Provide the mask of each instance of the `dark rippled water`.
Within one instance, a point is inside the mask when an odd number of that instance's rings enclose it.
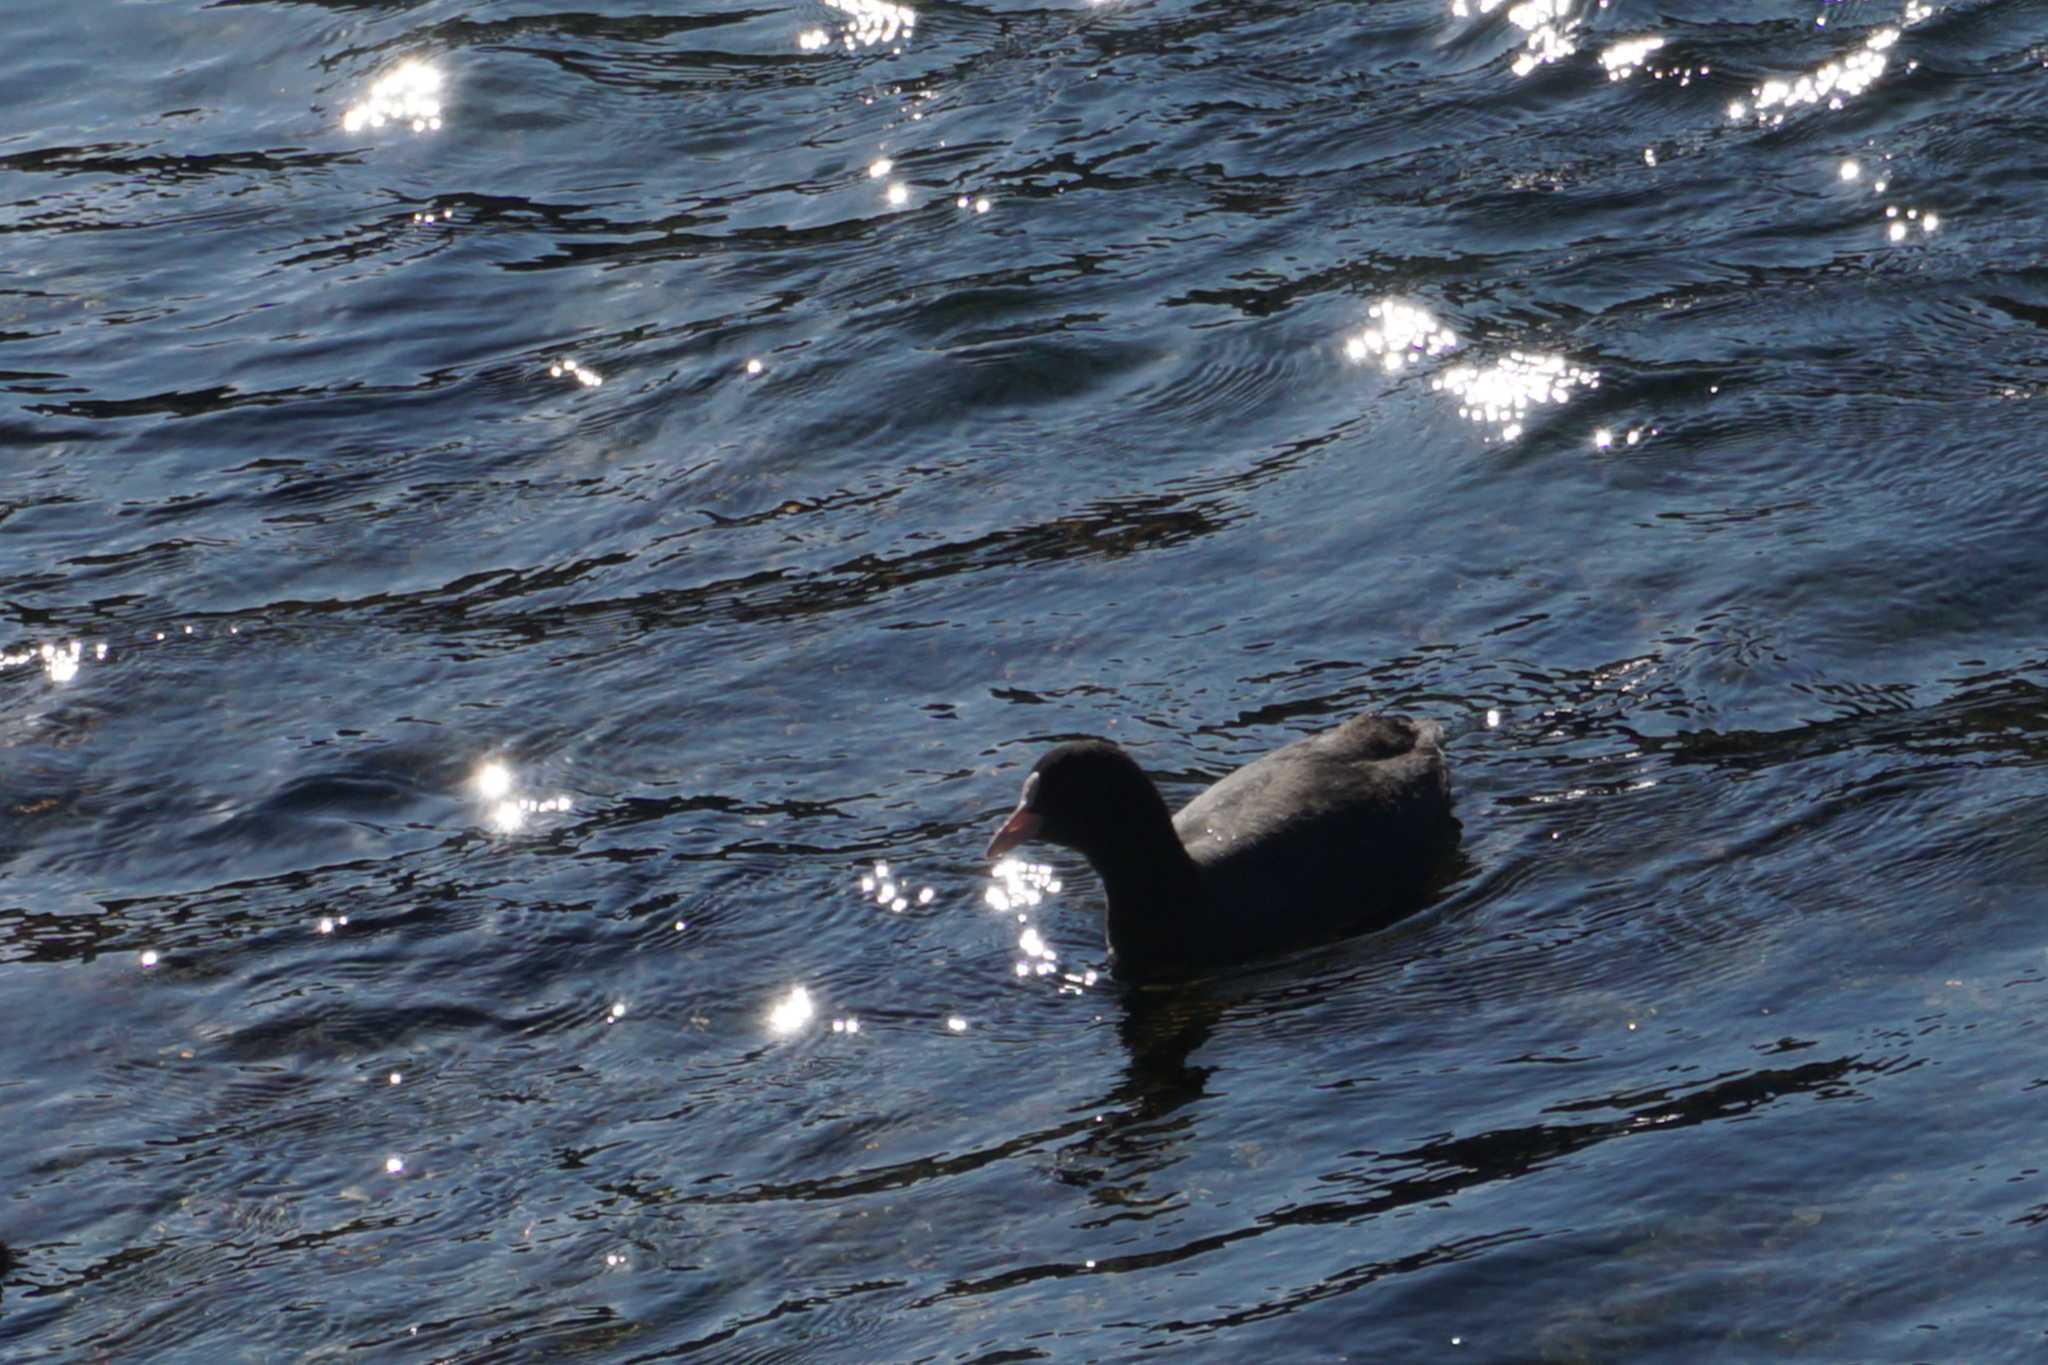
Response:
[[[2039,4],[1379,3],[840,4],[83,2],[9,9],[0,72],[0,1018],[0,1353],[17,1360],[1101,1359],[2008,1360],[2046,1349],[2048,558],[2048,10]],[[1363,708],[1402,709],[1453,725],[1465,862],[1444,896],[1398,928],[1173,990],[1132,992],[1106,971],[1093,875],[1060,861],[1058,892],[999,911],[978,850],[1050,738],[1111,733],[1182,797],[1251,756]]]

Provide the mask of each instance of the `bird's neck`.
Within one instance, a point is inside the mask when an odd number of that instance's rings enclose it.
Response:
[[[1197,870],[1169,821],[1162,819],[1156,829],[1149,829],[1141,843],[1123,848],[1124,855],[1111,864],[1091,859],[1102,879],[1107,904],[1106,935],[1110,952],[1120,970],[1141,972],[1150,966],[1166,966],[1189,959],[1187,935],[1204,914],[1204,892]]]

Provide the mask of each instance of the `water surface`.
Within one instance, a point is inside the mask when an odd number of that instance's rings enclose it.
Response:
[[[83,3],[15,13],[0,70],[0,1014],[1,1344],[19,1359],[1020,1359],[2003,1360],[2040,1350],[2042,1010],[2048,1003],[2048,631],[2043,630],[2048,34],[2037,4],[1420,3],[917,5]],[[1180,800],[1252,756],[1364,708],[1450,723],[1465,844],[1446,894],[1398,927],[1171,990],[1131,991],[1106,968],[1096,879],[1071,859],[993,901],[979,851],[1039,750],[1076,733],[1115,736]]]

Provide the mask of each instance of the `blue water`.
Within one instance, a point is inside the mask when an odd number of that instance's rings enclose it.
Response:
[[[83,3],[8,10],[0,96],[0,1353],[19,1360],[1210,1360],[2011,1360],[2044,1349],[2048,981],[2048,264],[2048,11],[2038,4],[1410,3],[943,5]],[[1107,966],[1095,877],[1064,856],[1029,884],[993,881],[978,854],[1038,751],[1076,733],[1119,738],[1178,800],[1256,754],[1365,708],[1450,724],[1464,849],[1446,893],[1398,927],[1168,990],[1131,990]]]

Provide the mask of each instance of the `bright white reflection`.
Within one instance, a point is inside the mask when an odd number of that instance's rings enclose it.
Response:
[[[1663,48],[1666,40],[1655,35],[1628,39],[1614,43],[1602,51],[1599,59],[1611,82],[1626,79],[1643,67],[1649,54]]]
[[[840,1034],[858,1034],[861,1030],[860,1020],[854,1016],[848,1016],[844,1018],[835,1018],[831,1023],[831,1031]]]
[[[1062,884],[1048,865],[1028,863],[1016,858],[1004,858],[990,872],[996,883],[986,891],[985,901],[995,911],[1015,915],[1020,931],[1016,944],[1023,958],[1012,965],[1017,978],[1054,977],[1062,994],[1080,994],[1097,983],[1095,971],[1062,972],[1057,965],[1058,954],[1030,922],[1026,911],[1062,891]],[[966,1028],[963,1020],[954,1032]]]
[[[894,207],[900,207],[908,203],[911,194],[909,186],[905,182],[897,181],[890,184],[887,189],[886,196],[888,203]]]
[[[1751,102],[1732,101],[1727,109],[1730,120],[1741,121],[1753,115],[1759,123],[1774,126],[1782,124],[1786,111],[1797,107],[1824,103],[1829,109],[1841,110],[1846,100],[1862,94],[1888,69],[1889,53],[1900,38],[1902,29],[1927,18],[1934,11],[1920,0],[1907,0],[1897,26],[1878,29],[1846,57],[1825,63],[1795,78],[1770,80],[1752,90]]]
[[[495,800],[505,797],[512,789],[513,777],[511,771],[505,764],[493,761],[485,764],[477,771],[475,782],[481,795],[487,800]]]
[[[837,36],[844,49],[851,52],[870,47],[894,44],[910,36],[915,27],[917,15],[909,6],[891,3],[887,0],[824,0],[825,5],[846,17]],[[814,52],[830,46],[834,36],[822,27],[812,27],[798,34],[797,43],[801,51]]]
[[[1883,233],[1893,241],[1904,241],[1913,234],[1916,226],[1929,236],[1938,227],[1942,227],[1942,219],[1932,213],[1922,213],[1917,209],[1902,209],[1896,205],[1885,205],[1884,216],[1889,220]]]
[[[145,969],[152,969],[160,963],[160,955],[156,949],[144,949],[139,956],[139,963]]]
[[[566,375],[573,378],[583,386],[592,388],[600,386],[604,381],[600,374],[579,364],[574,358],[565,357],[550,366],[549,373],[551,377],[560,378]]]
[[[389,1174],[397,1175],[403,1172],[405,1168],[405,1163],[402,1156],[394,1154],[386,1158],[385,1171]]]
[[[1426,309],[1394,300],[1384,300],[1368,307],[1369,326],[1345,340],[1345,356],[1355,363],[1376,363],[1390,374],[1407,366],[1455,349],[1458,343],[1455,333],[1440,325]]]
[[[1576,35],[1584,20],[1572,0],[1521,0],[1507,8],[1507,19],[1526,34],[1522,52],[1517,55],[1511,68],[1517,77],[1525,76],[1541,66],[1570,56],[1577,51]],[[1501,6],[1504,0],[1452,0],[1451,13],[1458,18],[1490,14]]]
[[[1593,444],[1598,449],[1605,450],[1613,448],[1617,441],[1626,446],[1636,446],[1649,436],[1660,434],[1658,429],[1654,427],[1631,428],[1619,433],[1607,428],[1600,428],[1593,434]]]
[[[879,179],[888,175],[893,168],[894,162],[885,156],[877,159],[870,164],[867,169],[868,176],[873,179]]]
[[[441,90],[443,78],[439,70],[427,62],[410,58],[377,79],[363,99],[346,110],[343,117],[343,129],[351,134],[367,129],[380,130],[390,124],[409,125],[416,134],[437,130],[442,126]]]
[[[912,904],[909,885],[897,877],[886,862],[877,861],[872,867],[871,871],[862,875],[859,884],[862,895],[872,897],[878,905],[895,913],[903,913]],[[927,885],[916,892],[916,903],[922,905],[931,903],[936,893]]]
[[[1853,158],[1843,159],[1840,164],[1838,172],[1839,178],[1845,182],[1854,182],[1860,175],[1860,164]]]
[[[950,1032],[961,1033],[967,1031],[968,1023],[966,1019],[957,1015],[947,1017],[946,1026]]]
[[[1885,209],[1888,240],[1895,243],[1906,241],[1916,225],[1924,235],[1932,235],[1942,225],[1939,216],[1930,212],[1924,213],[1916,208],[1904,208],[1893,205]]]
[[[81,664],[87,660],[87,647],[83,641],[72,640],[59,643],[45,643],[11,652],[0,651],[0,669],[33,665],[41,668],[50,682],[60,684],[69,683],[77,677]],[[90,657],[93,662],[104,662],[108,654],[108,646],[103,642],[92,645]]]
[[[471,781],[486,806],[485,821],[499,833],[512,833],[524,829],[532,816],[565,813],[572,808],[572,799],[565,795],[539,799],[513,795],[517,777],[506,763],[494,760],[481,764]]]
[[[76,676],[81,655],[81,645],[76,641],[71,641],[67,647],[59,647],[45,644],[41,649],[41,657],[47,674],[51,681],[58,683],[68,682]]]
[[[792,988],[789,994],[771,1008],[767,1020],[769,1028],[778,1035],[786,1036],[795,1032],[808,1024],[815,1014],[815,1008],[807,990],[800,985]]]
[[[1566,403],[1576,389],[1598,387],[1598,372],[1571,364],[1556,354],[1514,351],[1487,366],[1457,365],[1432,382],[1432,388],[1447,392],[1459,401],[1459,415],[1466,420],[1496,428],[1501,440],[1514,441],[1521,436],[1531,409]]]
[[[1038,906],[1046,895],[1058,895],[1063,886],[1049,865],[1030,863],[1014,857],[1005,857],[992,868],[990,874],[995,882],[985,894],[985,901],[993,909],[1004,912]]]

